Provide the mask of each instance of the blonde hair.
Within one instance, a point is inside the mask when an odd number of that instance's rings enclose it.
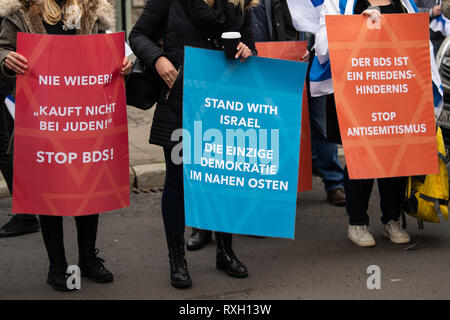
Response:
[[[239,5],[243,10],[259,4],[259,0],[251,0],[249,4],[245,8],[245,0],[228,0],[228,2],[235,6],[235,7]],[[202,0],[211,7],[214,5],[214,0]]]
[[[70,25],[74,25],[79,22],[83,14],[83,9],[86,8],[85,3],[86,0],[66,0],[62,8],[57,4],[55,0],[44,0],[41,9],[41,13],[43,18],[45,22],[51,25],[55,25],[57,23],[62,20],[65,27],[69,29]]]

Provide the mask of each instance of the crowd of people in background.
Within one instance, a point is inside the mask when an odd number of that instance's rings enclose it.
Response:
[[[178,70],[184,64],[183,55],[185,45],[222,51],[220,34],[225,31],[239,31],[242,36],[238,49],[238,57],[244,61],[257,54],[255,42],[308,40],[308,49],[299,59],[309,64],[309,71],[313,65],[315,56],[321,58],[328,54],[328,50],[323,20],[316,22],[321,25],[317,34],[308,34],[294,28],[296,14],[290,11],[287,0],[149,0],[140,17],[129,36],[129,43],[135,55],[160,76],[161,88],[151,130],[150,143],[161,146],[164,150],[166,173],[161,206],[168,249],[171,285],[177,288],[190,286],[192,282],[185,257],[185,245],[188,250],[198,250],[213,240],[212,231],[193,229],[186,245],[184,236],[185,232],[182,164],[172,163],[171,154],[174,143],[170,138],[173,131],[182,126],[182,94],[183,82]],[[0,0],[0,14],[1,18],[0,47],[1,78],[0,87],[0,169],[12,195],[13,160],[12,141],[14,123],[3,103],[5,97],[13,92],[15,75],[25,71],[27,58],[16,54],[16,34],[22,32],[75,35],[80,33],[73,29],[63,28],[68,12],[67,5],[76,5],[81,1],[73,0],[48,0],[38,1]],[[376,245],[369,226],[368,205],[375,180],[353,180],[349,178],[347,169],[340,161],[338,155],[339,136],[334,132],[326,132],[334,104],[333,94],[317,96],[311,93],[308,70],[307,81],[311,134],[313,172],[322,178],[327,201],[332,205],[345,207],[349,217],[347,236],[354,245],[366,247]],[[36,232],[41,228],[50,263],[47,282],[57,290],[66,290],[67,267],[64,252],[62,217],[37,216],[25,214],[16,214],[0,230],[0,237],[11,237]],[[396,244],[410,243],[410,237],[400,224],[401,205],[406,183],[406,178],[377,179],[381,202],[383,235]],[[81,273],[96,282],[113,282],[113,275],[104,265],[95,247],[99,215],[76,217]],[[217,244],[216,259],[217,268],[236,278],[248,277],[248,269],[237,257],[233,248],[233,234],[215,232],[215,239]],[[363,14],[374,20],[382,14],[414,13],[409,0],[355,0],[353,14]],[[85,34],[103,33],[112,27],[109,17],[98,17],[98,6],[105,6],[105,12],[110,12],[110,4],[105,0],[92,0],[93,5],[82,10],[95,10],[95,15],[85,11],[81,22],[92,26]],[[443,14],[450,17],[450,1],[416,0],[419,12],[428,12],[431,20]],[[446,36],[440,32],[430,30],[430,37],[435,55]],[[121,68],[124,76],[131,71],[131,64],[126,58]],[[336,6],[326,5],[322,14],[341,14],[341,12],[325,11]],[[30,20],[39,22],[40,30],[25,22]],[[349,5],[351,1],[340,0],[341,5]],[[94,21],[89,21],[83,17],[97,17]],[[339,0],[324,0],[331,3]]]

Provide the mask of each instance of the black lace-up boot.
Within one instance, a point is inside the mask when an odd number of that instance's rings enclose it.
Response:
[[[50,263],[50,265],[47,279],[47,283],[56,290],[61,291],[71,291],[67,286],[67,280],[70,275],[66,272],[68,266],[65,255],[63,228],[63,219],[62,217],[39,215],[43,239]]]
[[[102,283],[113,282],[113,275],[104,265],[105,260],[97,256],[99,252],[99,249],[95,249],[94,251],[82,251],[79,258],[79,265],[81,273],[81,276],[89,279],[95,282]]]
[[[244,278],[248,277],[248,273],[247,269],[244,264],[241,263],[236,256],[232,248],[232,234],[216,232],[217,251],[216,260],[216,265],[217,269],[224,271],[229,275],[233,277],[240,278]]]
[[[55,290],[60,291],[71,291],[75,289],[69,289],[67,285],[67,280],[70,275],[67,271],[67,264],[62,263],[58,264],[54,263],[50,265],[47,279],[47,283],[55,289]]]
[[[187,250],[198,250],[202,248],[212,240],[212,233],[211,231],[203,230],[195,228],[192,228],[192,233],[190,237],[187,242],[186,246]]]
[[[9,222],[0,228],[0,238],[11,237],[37,232],[39,231],[39,223],[37,217],[30,215],[19,214],[15,215],[10,215],[12,217]]]
[[[192,283],[189,272],[187,268],[187,263],[185,258],[184,241],[184,237],[181,235],[172,236],[168,235],[167,239],[169,254],[169,258],[171,273],[171,285],[176,288],[181,288],[190,286]]]

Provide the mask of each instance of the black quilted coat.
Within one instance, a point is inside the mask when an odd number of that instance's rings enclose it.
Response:
[[[251,25],[251,15],[247,7],[243,12],[240,7],[234,8],[225,0],[216,0],[213,8],[208,7],[202,0],[149,0],[142,14],[130,34],[129,41],[132,49],[136,56],[146,63],[148,67],[153,68],[157,59],[162,56],[167,57],[173,64],[177,70],[184,64],[184,46],[221,50],[220,36],[222,32],[237,31],[241,33],[241,40],[256,54]],[[151,130],[150,143],[170,148],[179,142],[171,142],[172,131],[182,127],[182,104],[183,76],[180,74],[172,89],[168,100],[164,99],[169,89],[162,79],[158,78],[160,82],[161,88]]]

